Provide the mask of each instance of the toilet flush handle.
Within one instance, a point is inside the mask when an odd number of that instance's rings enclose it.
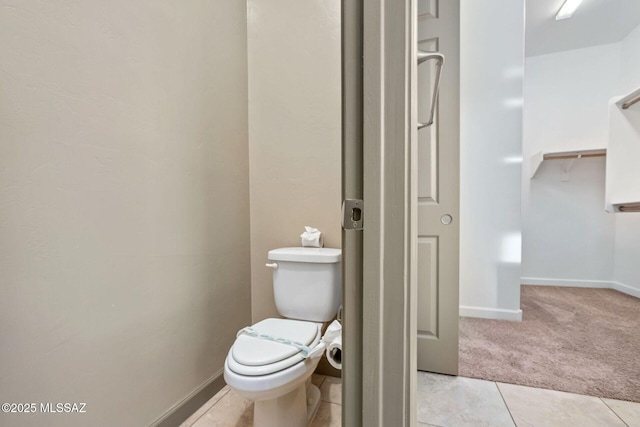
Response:
[[[265,266],[273,269],[277,269],[278,268],[278,264],[276,263],[266,263]]]

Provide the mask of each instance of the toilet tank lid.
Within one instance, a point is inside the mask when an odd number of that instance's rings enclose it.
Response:
[[[331,248],[290,247],[289,247],[276,249],[268,251],[268,259],[275,261],[305,262],[312,263],[336,263],[341,261],[341,249]]]

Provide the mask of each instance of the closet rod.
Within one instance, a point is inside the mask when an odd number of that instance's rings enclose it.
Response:
[[[616,103],[621,110],[625,110],[640,102],[640,87],[625,96],[619,99]]]
[[[634,202],[636,203],[632,203],[620,204],[616,206],[619,212],[640,212],[640,202]]]
[[[628,109],[629,108],[639,102],[640,102],[640,95],[638,95],[638,96],[622,104],[621,108],[624,110]]]

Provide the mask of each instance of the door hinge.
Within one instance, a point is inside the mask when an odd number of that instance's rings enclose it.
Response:
[[[364,205],[363,200],[359,199],[345,199],[342,204],[342,227],[346,230],[362,230],[363,228]]]

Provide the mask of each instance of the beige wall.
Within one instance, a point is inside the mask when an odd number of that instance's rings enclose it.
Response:
[[[340,36],[340,0],[248,0],[249,115],[251,206],[251,246],[252,314],[254,321],[278,315],[274,304],[270,269],[264,267],[268,250],[279,247],[300,245],[300,234],[306,225],[316,226],[325,233],[325,247],[341,247],[340,215],[341,135]]]
[[[0,281],[0,402],[87,402],[86,415],[32,415],[0,414],[1,426],[141,426],[149,424],[220,371],[236,331],[250,321],[249,230],[245,2],[234,0],[197,0],[178,2],[165,0],[84,2],[0,0]]]

